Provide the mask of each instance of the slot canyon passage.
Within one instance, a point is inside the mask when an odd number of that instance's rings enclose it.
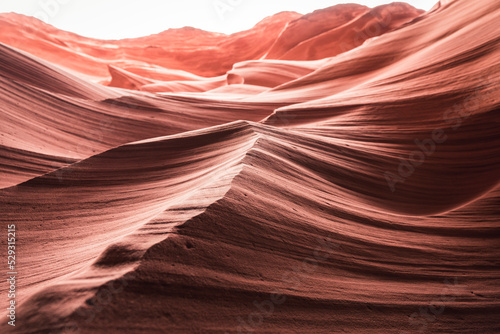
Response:
[[[60,30],[34,18],[13,13],[0,14],[0,196],[2,267],[0,333],[301,333],[316,334],[345,333],[500,333],[500,2],[496,0],[442,0],[427,12],[399,2],[372,8],[355,4],[336,5],[304,15],[287,11],[265,18],[249,30],[227,35],[186,27],[139,38],[103,41]],[[15,249],[15,267],[7,268],[7,250]],[[14,298],[7,297],[15,286],[15,327],[11,318]],[[15,280],[6,274],[15,270]]]

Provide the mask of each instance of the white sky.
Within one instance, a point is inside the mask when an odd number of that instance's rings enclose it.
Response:
[[[185,26],[191,26],[210,31],[230,33],[249,29],[262,19],[273,14],[283,11],[294,11],[304,14],[323,8],[346,2],[334,0],[0,0],[0,12],[14,12],[37,17],[58,28],[76,33],[84,36],[105,39],[115,39],[144,36],[163,31],[169,28],[179,28]],[[406,1],[419,9],[429,10],[439,0],[410,0]],[[355,2],[372,7],[391,2],[391,0],[347,0],[347,2]]]

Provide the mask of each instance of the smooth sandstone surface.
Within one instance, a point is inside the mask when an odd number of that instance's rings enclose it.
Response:
[[[500,3],[496,0],[444,0],[426,13],[400,2],[371,9],[355,4],[334,6],[304,16],[287,11],[265,19],[250,30],[231,35],[206,32],[192,28],[175,29],[137,39],[101,41],[58,30],[32,18],[14,14],[0,14],[0,228],[16,223],[18,240],[17,327],[7,326],[5,297],[0,304],[0,333],[472,333],[500,333]],[[8,285],[0,284],[0,295],[7,295]]]

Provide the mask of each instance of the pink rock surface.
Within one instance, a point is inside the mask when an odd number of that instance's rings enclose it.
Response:
[[[14,223],[17,230],[17,327],[8,326],[6,297],[0,302],[0,333],[500,333],[500,83],[500,6],[497,0],[441,2],[426,14],[400,2],[372,9],[357,5],[340,5],[304,16],[288,12],[265,19],[250,30],[228,36],[187,27],[142,38],[116,41],[99,41],[64,32],[28,17],[11,14],[0,14],[0,223],[3,232]],[[0,286],[0,296],[6,296],[9,288],[5,281]],[[382,27],[377,35],[366,34],[377,26]],[[7,248],[2,232],[1,249]]]

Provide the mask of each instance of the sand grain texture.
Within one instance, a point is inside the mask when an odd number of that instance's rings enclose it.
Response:
[[[288,12],[265,19],[250,30],[228,36],[185,27],[138,39],[103,41],[81,37],[16,14],[0,14],[0,197],[1,229],[16,223],[18,240],[17,327],[6,325],[6,305],[2,297],[0,332],[5,333],[451,333],[500,333],[500,4],[497,0],[442,2],[426,13],[400,2],[372,9],[357,5],[340,5],[303,16]],[[0,285],[0,296],[9,290],[5,282]]]

